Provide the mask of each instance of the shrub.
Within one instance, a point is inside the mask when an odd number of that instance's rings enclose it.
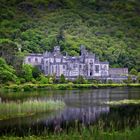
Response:
[[[131,75],[135,75],[135,77],[138,73],[136,69],[132,68],[130,72]]]
[[[33,90],[34,86],[27,84],[28,85],[24,85],[23,88],[24,91],[29,91]]]
[[[37,82],[33,77],[31,81],[33,84],[36,84]]]
[[[20,78],[20,82],[21,84],[26,82],[27,81],[23,78]]]
[[[86,82],[84,78],[82,78],[84,77],[80,75],[80,77],[79,75],[75,81],[75,83],[80,84],[85,84]]]
[[[32,80],[33,76],[32,72],[33,68],[32,66],[28,64],[24,64],[22,67],[22,76],[21,74],[22,78],[23,78],[28,82]]]
[[[68,89],[68,85],[66,84],[60,84],[58,87],[58,89],[64,90]]]
[[[113,84],[113,81],[112,80],[108,80],[108,84]]]
[[[60,83],[65,83],[66,81],[65,76],[62,74],[60,77],[60,81],[59,79]]]
[[[42,75],[40,75],[39,82],[41,84],[48,84],[49,82],[49,77],[45,77],[42,73]]]

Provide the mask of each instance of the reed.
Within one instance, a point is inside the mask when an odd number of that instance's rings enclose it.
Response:
[[[45,128],[40,130],[41,129],[36,130],[38,131],[38,133],[34,133],[34,128],[26,128],[30,130],[29,131],[25,129],[25,130],[21,132],[24,134],[20,135],[20,132],[14,133],[15,128],[12,129],[14,130],[9,133],[5,134],[4,134],[0,136],[0,140],[40,140],[44,139],[51,140],[83,140],[87,139],[92,140],[139,140],[140,138],[140,127],[139,123],[133,127],[128,127],[126,123],[125,122],[125,127],[120,129],[121,128],[117,129],[116,124],[112,123],[115,121],[109,121],[110,126],[107,126],[107,129],[105,128],[107,124],[105,123],[107,122],[101,119],[96,123],[96,124],[88,126],[81,123],[78,123],[78,121],[76,119],[73,123],[73,125],[66,124],[66,126],[65,128],[61,127],[58,127],[58,128],[51,131],[50,130]],[[116,123],[119,123],[119,120],[117,120],[118,122]],[[128,121],[127,119],[126,121]]]
[[[33,100],[35,101],[31,101],[17,102],[4,102],[0,103],[0,119],[5,119],[18,117],[23,116],[27,116],[32,115],[43,112],[47,112],[60,109],[64,107],[65,106],[64,102],[60,101],[56,101],[48,100],[50,101],[45,101]]]
[[[112,105],[119,105],[132,104],[140,104],[140,100],[136,99],[138,100],[130,99],[132,100],[124,99],[126,100],[113,101],[106,102],[105,104]]]
[[[117,131],[107,132],[96,129],[98,128],[92,127],[91,126],[90,130],[86,128],[82,128],[82,132],[78,132],[76,129],[72,129],[70,133],[65,132],[65,131],[61,133],[50,134],[40,135],[39,136],[31,135],[22,137],[14,136],[1,136],[0,139],[3,140],[40,140],[44,139],[51,140],[86,140],[84,139],[93,140],[139,140],[140,138],[140,127],[138,127],[132,130],[128,129],[122,132]]]

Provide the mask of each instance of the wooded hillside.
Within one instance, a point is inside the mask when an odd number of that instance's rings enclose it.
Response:
[[[43,52],[46,50],[52,50],[54,45],[60,45],[63,52],[67,51],[71,55],[79,55],[79,48],[80,44],[84,44],[87,49],[95,53],[99,56],[101,60],[108,60],[112,67],[122,67],[135,68],[140,71],[140,1],[138,0],[73,0],[6,0],[0,0],[0,56],[7,57],[9,53],[14,54],[16,53],[10,51],[13,51],[17,52],[17,48],[21,48],[22,52]]]

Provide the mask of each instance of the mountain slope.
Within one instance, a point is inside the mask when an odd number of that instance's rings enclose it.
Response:
[[[87,49],[99,55],[101,60],[108,60],[112,67],[129,67],[130,69],[133,67],[140,71],[140,6],[140,2],[137,0],[126,0],[124,3],[120,0],[98,0],[100,1],[92,0],[84,0],[80,1],[72,0],[73,1],[65,0],[34,0],[29,2],[21,0],[13,0],[9,1],[1,0],[0,9],[1,16],[0,23],[1,21],[0,28],[0,46],[5,46],[5,39],[7,43],[11,41],[15,43],[19,47],[21,47],[22,51],[33,52],[42,52],[46,50],[52,50],[53,46],[59,44],[63,52],[67,51],[71,55],[79,55],[79,45],[84,44]]]

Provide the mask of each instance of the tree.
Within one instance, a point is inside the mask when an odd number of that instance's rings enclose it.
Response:
[[[86,82],[84,78],[82,77],[84,76],[79,75],[81,76],[78,76],[75,82],[78,84],[85,84]]]
[[[137,77],[137,82],[140,83],[140,72],[138,72]]]
[[[41,73],[40,69],[36,66],[34,68],[33,66],[32,73],[34,79],[35,77],[35,79],[39,77],[41,74]]]
[[[96,0],[90,0],[86,1],[90,3],[88,4],[95,4],[96,2]]]
[[[51,77],[50,75],[49,81],[50,81],[54,83],[56,82],[56,74],[54,73]]]
[[[15,57],[14,57],[12,61],[13,61],[13,64],[12,65],[16,71],[16,75],[19,76],[21,75],[22,69],[22,65],[24,60],[25,54],[21,52],[18,52]]]
[[[13,65],[13,59],[15,58],[16,54],[18,51],[18,49],[17,44],[12,41],[8,39],[1,39],[0,42],[0,57],[3,57],[6,61],[8,64]]]
[[[62,74],[61,73],[60,79],[60,83],[65,83],[66,81],[65,76]]]
[[[11,81],[16,82],[17,78],[16,74],[15,76],[15,71],[12,66],[7,65],[6,61],[2,58],[0,58],[0,83],[5,83]]]
[[[65,39],[63,29],[63,27],[61,27],[59,32],[56,38],[57,38],[57,42],[60,46],[60,41],[64,41]]]
[[[22,66],[22,78],[23,78],[28,82],[32,80],[33,76],[33,67],[31,65],[25,64]]]
[[[129,75],[126,81],[125,79],[125,83],[129,84],[132,83],[133,83],[132,77],[130,76]]]
[[[39,83],[42,84],[48,84],[49,82],[49,77],[45,77],[45,75],[41,74],[39,78]]]
[[[134,68],[132,68],[130,72],[131,75],[137,75],[138,73],[136,69]]]
[[[106,81],[109,83],[107,84],[113,84],[113,81],[111,80]]]

